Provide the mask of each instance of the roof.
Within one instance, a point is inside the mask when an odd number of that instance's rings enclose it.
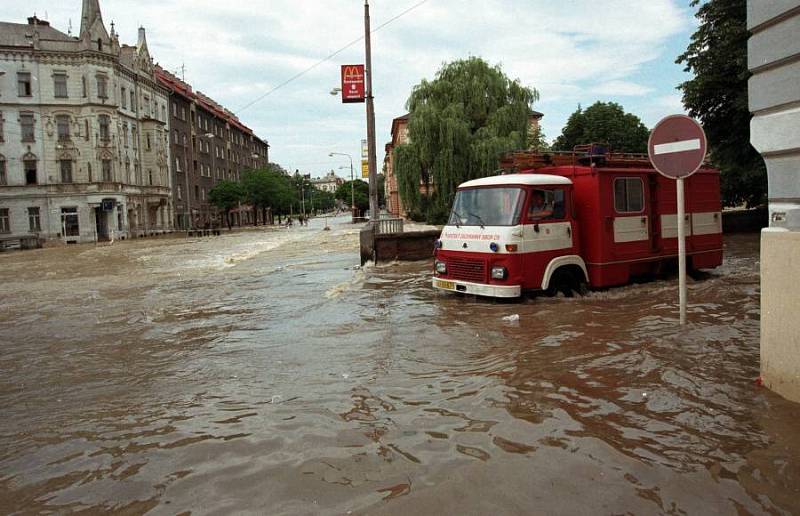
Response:
[[[37,25],[0,22],[0,46],[25,47],[32,47],[33,35],[34,30],[38,31],[40,40],[64,41],[77,42],[77,39],[61,32],[48,25],[39,24]]]
[[[560,176],[545,174],[529,174],[512,174],[488,177],[472,180],[461,184],[458,188],[467,188],[489,186],[520,185],[569,185],[573,183],[570,179]]]

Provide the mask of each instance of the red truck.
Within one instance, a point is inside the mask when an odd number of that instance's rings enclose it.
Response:
[[[544,291],[551,295],[560,291],[568,296],[587,287],[602,288],[626,284],[634,277],[656,274],[677,263],[677,229],[676,182],[660,175],[651,166],[646,156],[607,153],[590,146],[585,153],[555,154],[518,153],[512,166],[519,172],[469,181],[459,186],[449,221],[436,245],[433,286],[438,289],[492,297],[519,297],[524,291]],[[721,265],[723,256],[720,181],[719,171],[705,165],[686,181],[687,270],[710,269]]]

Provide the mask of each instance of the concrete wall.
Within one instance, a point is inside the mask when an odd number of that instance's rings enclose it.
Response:
[[[800,309],[800,217],[800,0],[748,0],[748,27],[752,33],[748,46],[748,65],[753,74],[749,84],[750,109],[754,116],[751,123],[751,142],[765,159],[768,173],[770,227],[762,232],[761,253],[762,302],[761,319],[761,374],[766,385],[789,399],[800,402],[800,319],[797,315]]]

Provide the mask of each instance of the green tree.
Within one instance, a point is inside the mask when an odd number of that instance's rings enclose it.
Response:
[[[767,186],[766,167],[761,156],[750,144],[750,115],[748,105],[748,87],[747,42],[749,35],[746,24],[747,0],[710,0],[703,2],[692,0],[691,6],[700,6],[696,14],[700,24],[685,52],[675,62],[685,64],[685,70],[694,74],[694,78],[680,85],[683,95],[683,102],[690,115],[700,120],[708,137],[711,162],[721,170],[723,202],[730,207],[744,203],[750,206],[762,204],[766,200]]]
[[[238,206],[244,197],[244,191],[241,185],[237,182],[226,180],[222,180],[210,189],[208,196],[209,196],[209,202],[225,213],[226,221],[230,231],[231,225],[230,210]]]
[[[525,87],[517,80],[510,80],[497,65],[493,67],[477,56],[444,64],[433,81],[424,80],[414,88],[406,105],[410,113],[409,128],[409,143],[396,147],[394,156],[399,192],[409,214],[416,219],[440,223],[445,220],[458,185],[464,181],[493,174],[497,170],[500,157],[506,152],[525,148],[532,103],[539,98],[536,90]]]
[[[625,112],[622,106],[613,102],[597,102],[584,110],[579,105],[575,112],[570,116],[561,134],[554,142],[553,149],[563,151],[571,151],[576,145],[594,143],[607,143],[612,150],[621,152],[646,153],[649,136],[649,131],[637,116]]]
[[[333,193],[317,189],[313,187],[308,197],[315,212],[326,212],[331,210],[336,206],[336,201]]]
[[[243,174],[241,179],[247,201],[252,205],[255,212],[254,223],[257,224],[259,210],[262,215],[261,219],[267,224],[269,212],[276,213],[280,216],[290,211],[295,195],[290,178],[284,169],[277,164],[271,163],[263,169],[248,171]]]
[[[351,206],[351,184],[353,185],[354,196],[356,208],[362,212],[369,209],[369,184],[359,179],[352,181],[347,181],[338,186],[335,193],[335,198],[341,201],[347,206]]]

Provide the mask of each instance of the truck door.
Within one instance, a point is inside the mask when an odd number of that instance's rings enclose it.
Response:
[[[651,254],[651,243],[650,236],[651,232],[650,221],[651,217],[647,200],[647,189],[642,176],[618,176],[613,178],[613,255],[617,258],[632,258],[645,257]]]
[[[524,255],[523,261],[525,269],[525,288],[540,288],[545,269],[552,258],[573,253],[576,236],[569,203],[570,191],[567,187],[555,186],[557,187],[535,188],[530,191],[523,227],[523,245],[521,251]]]

